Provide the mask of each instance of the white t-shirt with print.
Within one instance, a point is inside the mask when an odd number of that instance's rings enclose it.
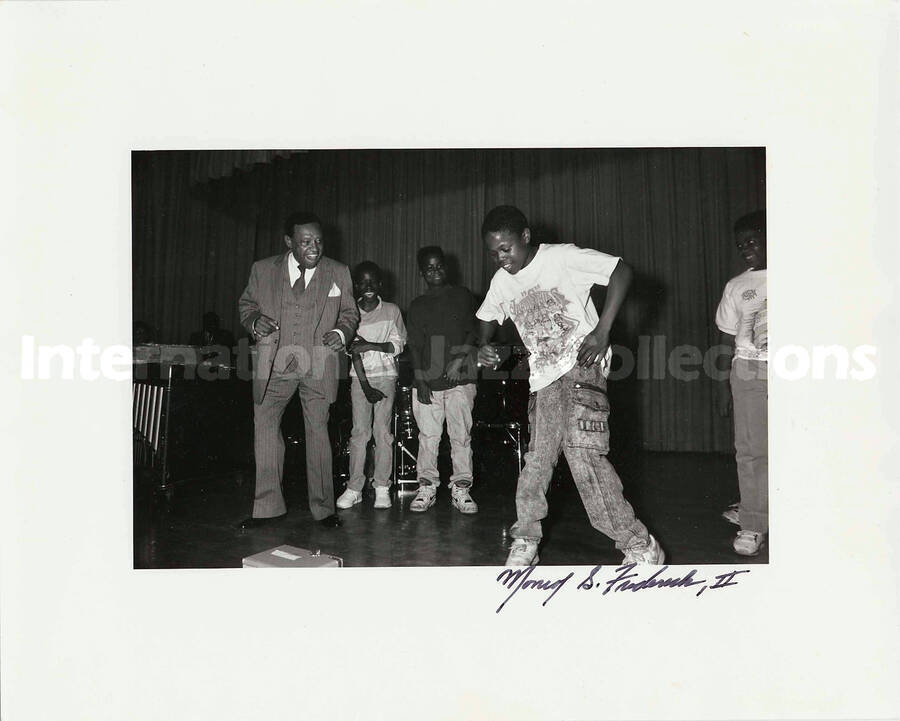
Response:
[[[578,350],[585,336],[596,327],[599,317],[589,294],[594,283],[605,286],[619,261],[618,257],[570,244],[552,245],[542,244],[529,264],[514,275],[501,268],[494,275],[484,301],[475,315],[481,320],[502,323],[508,318],[512,319],[529,353],[530,387],[533,392],[549,385],[576,366]],[[604,373],[609,373],[610,349],[602,361]]]
[[[735,358],[768,361],[767,324],[767,298],[766,269],[760,270],[749,270],[733,278],[727,283],[717,310],[715,320],[717,326],[721,331],[735,336]]]

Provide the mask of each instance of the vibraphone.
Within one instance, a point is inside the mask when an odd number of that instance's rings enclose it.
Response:
[[[148,469],[155,478],[158,489],[167,490],[168,479],[166,458],[169,414],[169,401],[171,397],[172,373],[172,366],[169,367],[165,378],[149,378],[150,374],[146,372],[146,364],[136,363],[133,375],[133,462],[136,467]]]
[[[133,367],[133,456],[136,473],[149,477],[155,489],[169,494],[177,483],[207,477],[221,477],[241,472],[250,455],[252,412],[249,381],[237,379],[235,371],[230,365],[204,360],[199,348],[187,346],[156,346],[141,353],[136,349]]]

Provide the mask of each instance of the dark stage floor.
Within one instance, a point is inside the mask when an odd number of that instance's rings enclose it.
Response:
[[[348,510],[338,511],[345,525],[330,530],[313,523],[307,507],[305,483],[298,469],[300,458],[287,458],[286,485],[288,516],[271,527],[246,531],[237,530],[234,525],[250,514],[252,480],[241,483],[234,475],[180,485],[169,501],[138,481],[135,485],[134,562],[136,568],[202,568],[241,567],[243,558],[283,543],[339,556],[347,567],[503,565],[510,541],[508,529],[515,519],[516,456],[503,447],[478,454],[491,461],[491,471],[476,463],[476,481],[472,494],[481,511],[466,517],[451,507],[448,487],[441,486],[436,505],[422,514],[408,511],[414,488],[394,496],[393,508],[378,511],[372,507],[374,492],[367,486],[363,502]],[[720,517],[720,512],[738,497],[733,457],[712,454],[644,452],[625,460],[612,458],[624,482],[626,495],[666,552],[668,563],[682,565],[768,563],[768,546],[752,559],[735,554],[730,545],[737,528]],[[544,540],[540,552],[542,565],[612,565],[622,560],[611,541],[592,528],[562,459],[549,492],[550,513],[544,524]],[[337,481],[336,496],[343,490],[343,482]]]

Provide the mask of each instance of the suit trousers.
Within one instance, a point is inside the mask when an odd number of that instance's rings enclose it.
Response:
[[[254,407],[256,476],[256,486],[252,516],[256,518],[277,516],[287,512],[282,487],[285,448],[280,426],[284,411],[294,393],[298,391],[301,403],[305,430],[306,470],[309,506],[313,519],[319,520],[335,513],[332,467],[333,461],[328,429],[329,404],[320,380],[294,370],[280,373],[273,370],[263,401]]]

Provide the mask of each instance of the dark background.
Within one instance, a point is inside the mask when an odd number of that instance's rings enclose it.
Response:
[[[282,227],[286,214],[299,209],[313,210],[324,220],[327,254],[351,266],[365,259],[375,260],[387,273],[386,296],[404,309],[424,288],[415,265],[416,249],[438,243],[450,257],[456,281],[483,295],[494,271],[482,248],[478,232],[485,212],[497,204],[515,204],[527,214],[537,242],[570,242],[622,256],[635,270],[635,282],[615,326],[612,340],[637,352],[640,337],[655,338],[654,345],[664,344],[663,357],[677,345],[692,345],[704,352],[718,337],[712,318],[726,280],[742,270],[731,241],[731,224],[742,214],[765,206],[765,151],[759,148],[665,149],[343,150],[283,151],[141,151],[132,154],[133,204],[133,317],[155,326],[159,343],[186,343],[208,309],[219,313],[224,327],[242,337],[236,306],[253,261],[285,250]],[[635,374],[611,384],[615,426],[620,443],[652,451],[731,451],[731,423],[714,415],[712,382],[702,373],[696,382],[670,377],[637,378]]]

